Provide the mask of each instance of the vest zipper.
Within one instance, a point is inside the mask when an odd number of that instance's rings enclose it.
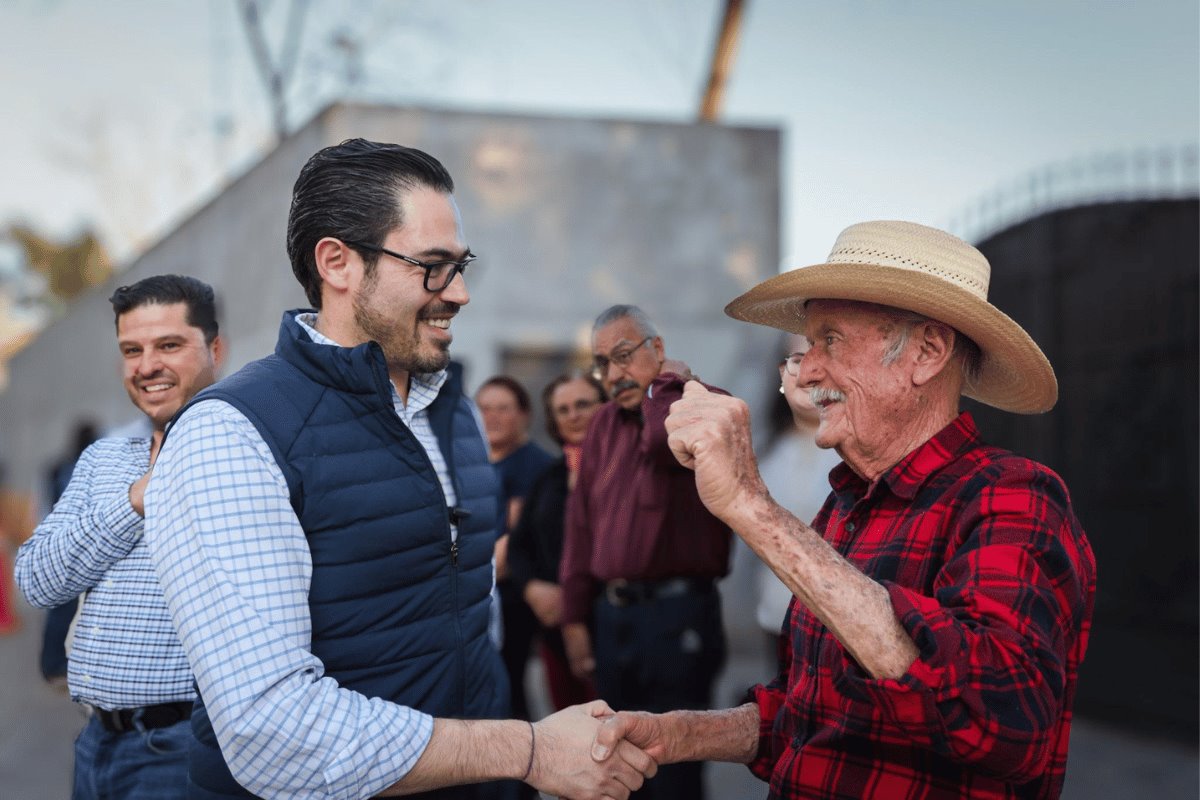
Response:
[[[456,567],[458,563],[458,545],[456,540],[452,541],[450,550],[451,560],[451,565]]]

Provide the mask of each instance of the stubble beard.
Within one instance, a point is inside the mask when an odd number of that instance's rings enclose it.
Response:
[[[364,298],[369,297],[373,292],[375,281],[368,278],[353,299],[354,320],[359,328],[370,340],[374,340],[381,346],[389,369],[409,372],[413,374],[433,373],[445,369],[450,361],[449,342],[434,341],[434,352],[422,353],[420,336],[415,329],[409,334],[396,330],[394,321],[376,309],[369,306]]]

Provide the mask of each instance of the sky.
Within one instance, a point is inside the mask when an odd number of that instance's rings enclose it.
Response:
[[[1046,166],[1116,153],[1194,146],[1200,138],[1200,8],[1196,0],[876,0],[748,0],[721,122],[781,128],[784,132],[782,269],[821,261],[841,228],[863,219],[905,219],[947,227],[981,196]],[[271,113],[234,0],[0,0],[0,110],[0,228],[18,220],[60,237],[92,226],[119,258],[132,258],[264,155],[272,143]],[[714,0],[308,0],[288,97],[292,130],[336,98],[466,109],[679,121],[695,119],[723,3]],[[261,3],[270,48],[277,58],[291,0]]]

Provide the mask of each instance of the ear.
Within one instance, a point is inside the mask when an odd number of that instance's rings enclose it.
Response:
[[[665,359],[665,351],[663,341],[661,337],[656,336],[651,343],[653,347],[657,361],[661,364]]]
[[[912,376],[913,383],[918,386],[924,385],[943,372],[949,363],[953,352],[956,333],[952,328],[937,322],[927,321],[919,324],[913,332],[913,339],[916,345],[915,361]]]
[[[323,282],[323,292],[326,287],[339,294],[349,290],[353,282],[354,264],[362,264],[360,260],[352,257],[353,250],[341,240],[331,237],[324,237],[315,245],[314,256],[317,270]]]
[[[209,346],[210,353],[216,370],[220,370],[224,362],[226,351],[223,338],[218,333]]]

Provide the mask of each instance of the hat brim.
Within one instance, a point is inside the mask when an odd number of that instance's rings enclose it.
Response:
[[[803,333],[804,303],[814,299],[836,299],[869,302],[909,310],[949,325],[976,342],[983,356],[979,378],[963,390],[966,395],[988,405],[1011,412],[1028,414],[1048,412],[1057,401],[1058,385],[1052,366],[1032,338],[1015,322],[991,304],[945,280],[908,269],[861,263],[825,263],[789,271],[762,282],[729,303],[724,312],[733,318],[794,333]]]

